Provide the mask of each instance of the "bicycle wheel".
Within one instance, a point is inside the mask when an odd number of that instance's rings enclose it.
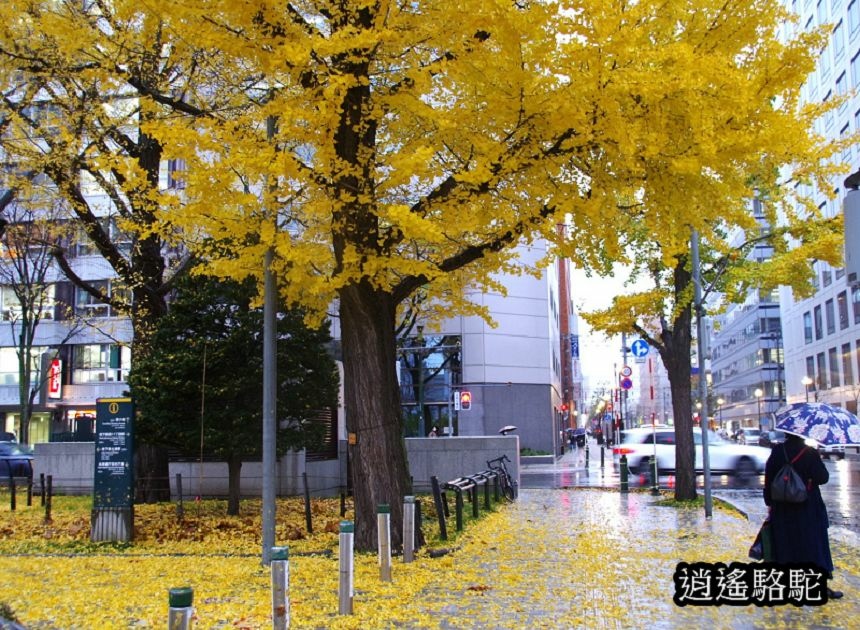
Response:
[[[512,485],[506,484],[503,492],[505,496],[509,502],[513,502],[515,498],[515,494]]]

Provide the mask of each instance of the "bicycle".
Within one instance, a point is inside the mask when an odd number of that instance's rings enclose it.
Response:
[[[515,490],[515,484],[504,462],[512,461],[505,455],[486,461],[490,470],[494,471],[497,475],[502,493],[508,501],[514,501],[516,493]]]

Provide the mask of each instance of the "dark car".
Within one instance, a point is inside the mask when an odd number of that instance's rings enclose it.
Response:
[[[0,442],[17,442],[16,437],[14,433],[6,431],[0,431]]]
[[[775,445],[782,444],[785,440],[785,435],[783,431],[771,430],[762,433],[759,437],[758,445],[765,447],[772,447]]]
[[[32,474],[32,465],[33,455],[24,447],[16,443],[6,442],[0,442],[0,478],[17,477],[30,477]]]

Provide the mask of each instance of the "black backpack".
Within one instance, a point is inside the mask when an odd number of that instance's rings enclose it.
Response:
[[[805,445],[798,454],[789,462],[786,454],[786,462],[777,473],[771,483],[771,499],[776,502],[795,503],[801,503],[807,500],[808,494],[807,486],[793,467],[793,465],[801,456],[806,451]],[[785,447],[783,444],[783,450],[785,454]]]

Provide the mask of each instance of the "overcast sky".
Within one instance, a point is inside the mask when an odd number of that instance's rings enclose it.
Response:
[[[581,368],[585,377],[586,396],[590,397],[592,389],[603,386],[614,386],[615,371],[621,369],[623,361],[621,337],[608,339],[603,333],[591,331],[585,321],[580,318],[579,324]],[[584,272],[574,269],[571,275],[572,299],[577,312],[609,307],[613,297],[629,291],[622,285],[628,274],[623,268],[617,268],[615,276],[611,278],[587,277]],[[628,363],[632,363],[632,357],[628,354]],[[632,340],[628,338],[628,345]]]

